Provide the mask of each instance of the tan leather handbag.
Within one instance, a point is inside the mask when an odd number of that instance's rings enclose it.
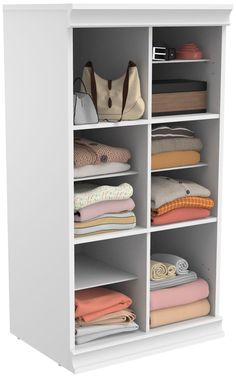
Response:
[[[126,73],[119,78],[114,80],[106,80],[95,73],[92,62],[88,62],[84,67],[82,80],[85,84],[87,91],[91,96],[98,114],[100,122],[105,120],[109,121],[134,120],[141,118],[145,109],[145,103],[141,96],[140,81],[136,64],[130,61]]]

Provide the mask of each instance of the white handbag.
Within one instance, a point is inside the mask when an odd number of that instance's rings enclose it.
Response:
[[[130,61],[126,72],[120,78],[113,80],[106,80],[95,73],[92,62],[88,62],[84,67],[82,78],[88,92],[92,97],[100,120],[114,121],[127,120],[135,120],[141,118],[144,113],[145,107],[145,103],[141,96],[140,80],[136,64]]]
[[[98,123],[98,115],[95,106],[91,97],[87,92],[86,87],[82,80],[80,78],[76,78],[74,82],[74,88],[77,81],[81,81],[81,86],[85,87],[83,92],[80,88],[80,91],[75,91],[73,101],[74,99],[74,124],[77,125],[96,123]]]

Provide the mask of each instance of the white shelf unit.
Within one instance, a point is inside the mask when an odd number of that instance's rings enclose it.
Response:
[[[10,310],[11,332],[74,373],[176,347],[214,338],[222,335],[222,319],[219,314],[219,272],[221,200],[224,65],[226,28],[232,7],[224,5],[144,5],[140,6],[120,5],[40,5],[4,6],[5,45],[6,113],[8,179]],[[133,185],[137,225],[134,229],[111,233],[74,238],[74,211],[73,206],[74,182],[88,179],[73,179],[73,139],[80,135],[109,144],[127,147],[132,151],[131,172],[91,177],[97,183],[119,184],[125,181]],[[150,256],[153,251],[172,250],[188,260],[192,269],[209,282],[211,311],[209,316],[153,329],[149,328],[150,294]],[[82,68],[87,60],[92,60],[96,71],[105,77],[118,77],[124,72],[129,59],[135,60],[139,70],[143,97],[146,105],[144,118],[136,121],[107,122],[73,127],[73,78],[81,74]],[[101,285],[110,286],[127,294],[132,298],[139,328],[138,332],[109,337],[75,347],[74,334],[74,290]],[[210,218],[152,227],[150,221],[151,176],[163,173],[168,176],[192,179],[208,187],[216,204]],[[151,171],[151,125],[163,123],[183,124],[194,131],[203,141],[202,162],[195,166]],[[206,113],[152,117],[152,78],[180,78],[206,80],[208,84],[208,108]],[[152,64],[152,46],[160,39],[175,47],[191,40],[200,45],[207,59],[198,62],[186,61],[175,64]]]
[[[189,63],[205,63],[211,61],[208,59],[197,59],[193,60],[187,59],[176,59],[172,60],[153,60],[152,63],[155,64],[172,64]]]

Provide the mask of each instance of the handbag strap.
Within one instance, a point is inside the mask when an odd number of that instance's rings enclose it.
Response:
[[[94,69],[93,65],[91,61],[90,61],[86,63],[85,67],[86,67],[90,68],[91,72],[90,78],[91,80],[91,95],[97,112],[97,91],[95,77]]]
[[[129,61],[126,73],[125,79],[123,85],[123,90],[122,103],[122,107],[121,116],[120,120],[122,120],[122,118],[126,103],[128,94],[129,84],[129,72],[130,68],[135,67],[136,67],[136,64],[134,62],[130,61]]]
[[[73,84],[74,92],[76,92],[75,87],[76,83],[79,82],[81,83],[84,89],[84,93],[88,94],[86,87],[83,81],[80,77],[78,77],[74,79]],[[81,89],[80,90],[81,92]]]

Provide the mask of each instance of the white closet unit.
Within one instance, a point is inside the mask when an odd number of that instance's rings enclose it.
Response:
[[[222,336],[222,319],[219,313],[221,187],[224,81],[225,35],[232,7],[225,5],[119,5],[115,6],[103,5],[13,5],[4,7],[7,153],[8,182],[10,294],[10,320],[12,333],[73,372],[86,370],[172,348]],[[79,134],[96,140],[129,148],[132,152],[131,171],[94,177],[95,182],[113,184],[127,182],[133,185],[137,225],[134,229],[79,238],[74,238],[74,182],[88,179],[73,179],[73,138]],[[150,306],[150,250],[160,251],[164,249],[175,251],[190,262],[193,269],[210,284],[211,315],[200,318],[152,329],[149,324]],[[83,66],[89,60],[93,61],[96,71],[105,77],[118,77],[125,72],[129,59],[137,64],[140,76],[142,93],[146,106],[143,118],[136,121],[104,122],[98,124],[73,126],[73,78],[81,74]],[[74,291],[103,285],[113,287],[132,297],[139,327],[137,332],[116,335],[75,347]],[[153,227],[150,223],[151,176],[164,173],[171,177],[189,178],[209,188],[216,205],[209,218]],[[195,131],[204,143],[202,159],[198,165],[151,171],[151,125],[163,123],[185,126]],[[183,78],[208,81],[208,104],[206,113],[152,117],[152,79]],[[192,40],[202,47],[204,58],[198,61],[182,61],[152,62],[152,47],[160,38],[175,46]]]

